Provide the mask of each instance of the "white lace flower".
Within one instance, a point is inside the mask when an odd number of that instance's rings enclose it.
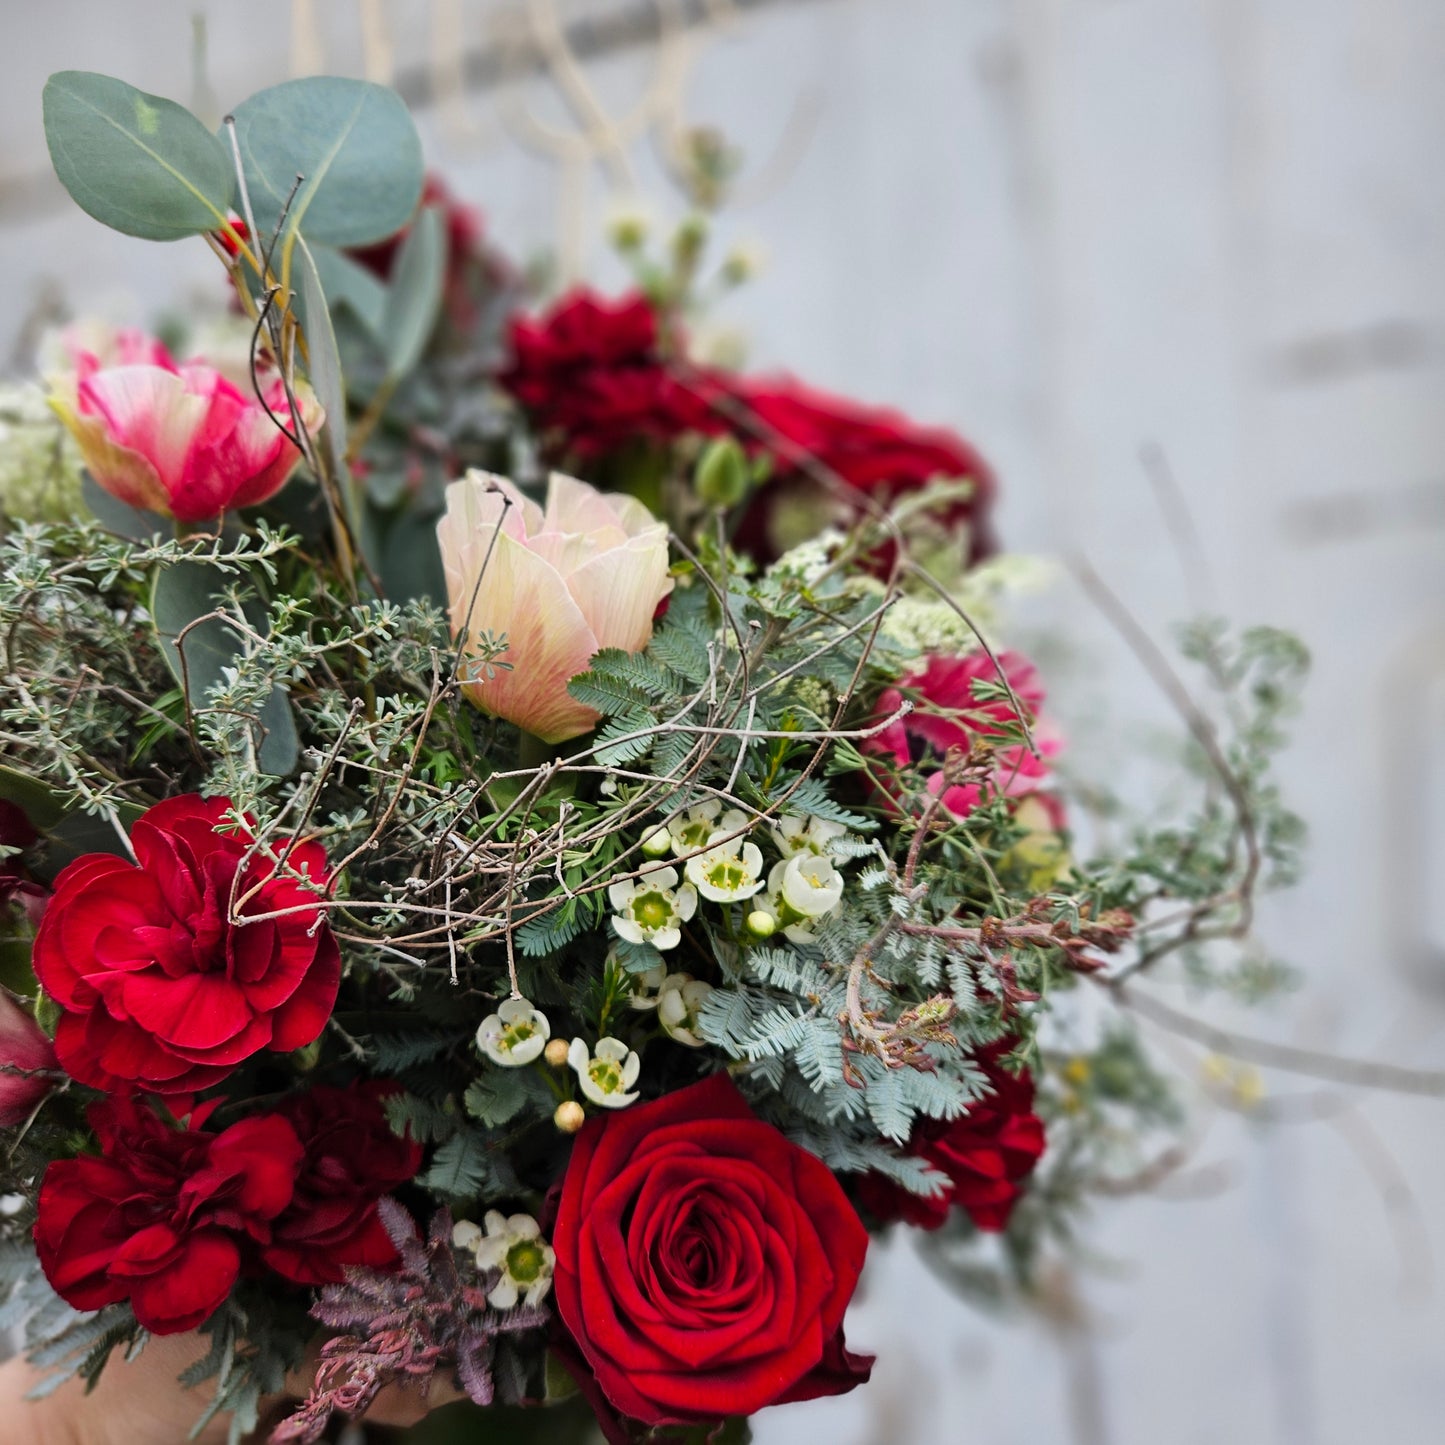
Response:
[[[488,1303],[500,1310],[511,1309],[521,1298],[528,1307],[540,1304],[551,1288],[555,1261],[554,1250],[541,1235],[537,1221],[529,1215],[518,1214],[507,1217],[494,1210],[485,1214],[486,1233],[474,1246],[478,1270],[501,1270],[501,1279],[487,1294]]]
[[[733,833],[747,827],[747,816],[739,809],[729,809],[724,813],[719,799],[708,799],[684,810],[669,820],[666,826],[671,837],[673,854],[680,856],[694,853],[706,846],[718,832]]]
[[[648,868],[639,878],[616,881],[609,886],[608,897],[614,912],[613,925],[618,937],[635,944],[648,943],[661,951],[676,947],[681,940],[680,924],[691,918],[696,909],[697,897],[692,885],[684,884],[679,888],[679,875],[675,867]]]
[[[495,1013],[486,1017],[478,1027],[476,1041],[478,1048],[492,1061],[507,1068],[527,1065],[541,1055],[550,1036],[550,1025],[545,1015],[524,998],[512,997],[504,1001]]]
[[[756,845],[741,838],[735,838],[717,844],[689,860],[685,867],[687,878],[703,896],[715,902],[728,903],[749,898],[762,888],[763,855]],[[714,837],[726,838],[726,834],[719,832]]]
[[[642,1011],[649,1011],[658,1007],[659,993],[669,976],[665,964],[660,963],[644,971],[632,974],[630,978],[631,987],[628,999],[631,1008]]]
[[[713,991],[712,985],[695,979],[685,972],[667,975],[660,989],[658,999],[658,1017],[663,1030],[676,1042],[692,1047],[702,1047],[705,1041],[696,1032],[698,1012],[704,1002]]]
[[[766,914],[790,941],[801,944],[811,942],[814,936],[813,925],[836,908],[843,892],[843,879],[829,858],[803,853],[775,864],[769,873],[767,893],[755,904],[755,912]],[[749,924],[750,930],[759,936],[766,936],[765,931]]]
[[[607,1108],[623,1108],[635,1101],[640,1095],[629,1091],[636,1082],[640,1072],[640,1057],[619,1039],[604,1036],[590,1053],[584,1040],[575,1037],[570,1045],[568,1062],[577,1074],[583,1094],[592,1102]]]
[[[832,840],[846,835],[847,829],[841,824],[811,815],[784,815],[778,819],[777,825],[770,828],[771,835],[784,859],[803,853],[826,855],[830,853]]]

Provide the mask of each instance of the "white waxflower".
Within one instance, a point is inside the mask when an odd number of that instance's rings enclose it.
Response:
[[[504,1001],[495,1013],[485,1018],[478,1028],[476,1038],[477,1048],[495,1063],[509,1067],[525,1066],[541,1055],[550,1036],[550,1025],[545,1015],[524,998],[512,997]]]
[[[675,868],[668,866],[647,869],[637,878],[616,881],[609,886],[608,897],[614,912],[613,925],[618,937],[635,944],[649,943],[660,951],[676,947],[681,940],[680,924],[691,918],[696,909],[697,897],[694,888],[688,884],[679,885],[679,874]]]
[[[474,1252],[483,1238],[483,1232],[475,1222],[468,1220],[457,1220],[454,1225],[452,1235],[453,1245],[457,1248]]]
[[[843,879],[829,858],[803,853],[776,864],[769,873],[767,893],[757,902],[755,911],[766,914],[788,939],[799,944],[813,941],[813,924],[836,908],[843,892]],[[765,929],[753,928],[750,922],[749,929],[760,936],[766,936]]]
[[[528,1307],[540,1304],[551,1288],[555,1259],[554,1250],[541,1235],[537,1221],[529,1215],[518,1214],[507,1217],[494,1210],[485,1214],[486,1233],[474,1246],[478,1270],[501,1270],[501,1279],[487,1294],[488,1303],[500,1310],[510,1309],[521,1299]]]
[[[630,1007],[637,1010],[648,1011],[657,1008],[659,1000],[658,995],[668,977],[666,965],[660,963],[644,971],[632,974],[630,979],[631,989],[628,999]]]
[[[728,903],[749,898],[763,887],[763,855],[755,844],[740,838],[734,838],[716,844],[688,861],[685,868],[687,878],[703,896],[715,902]],[[726,833],[718,832],[715,837],[726,838]]]
[[[830,853],[832,841],[846,834],[846,828],[841,824],[811,815],[783,815],[769,831],[784,859],[803,853],[825,855]]]
[[[747,817],[740,809],[732,808],[724,812],[719,799],[708,799],[684,810],[669,820],[666,826],[671,837],[673,854],[680,856],[694,853],[706,846],[718,832],[733,833],[747,827]]]
[[[659,1022],[666,1033],[676,1042],[692,1047],[702,1047],[705,1041],[696,1032],[698,1012],[704,1001],[713,991],[712,985],[695,979],[685,972],[668,975],[662,984],[658,999]]]
[[[640,1057],[619,1039],[604,1036],[590,1053],[583,1038],[574,1038],[569,1049],[568,1062],[577,1074],[583,1094],[592,1102],[608,1108],[624,1108],[640,1096],[634,1092],[628,1092],[636,1082],[640,1072]]]

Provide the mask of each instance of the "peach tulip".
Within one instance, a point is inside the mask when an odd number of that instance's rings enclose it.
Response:
[[[650,640],[657,605],[671,591],[666,528],[632,497],[602,493],[584,483],[556,473],[550,478],[544,510],[505,479],[474,471],[447,487],[447,509],[438,526],[453,632],[467,634],[469,655],[477,655],[472,643],[482,632],[506,636],[507,649],[498,660],[510,665],[465,683],[467,693],[484,711],[509,720],[550,744],[578,736],[596,726],[598,714],[570,696],[566,686],[601,648],[641,651]]]
[[[75,438],[95,483],[123,502],[189,523],[207,522],[230,510],[262,503],[281,490],[301,456],[266,410],[290,422],[283,383],[276,377],[265,386],[266,406],[211,367],[197,361],[178,365],[158,342],[142,349],[130,334],[114,365],[78,344],[71,350],[75,369],[50,378],[52,406]],[[297,384],[306,430],[314,432],[324,417],[309,390]]]

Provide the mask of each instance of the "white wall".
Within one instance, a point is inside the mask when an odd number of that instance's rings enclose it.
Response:
[[[1303,992],[1245,1023],[1292,1040],[1439,1066],[1445,963],[1410,943],[1439,897],[1441,770],[1445,412],[1438,399],[1445,353],[1444,7],[1435,0],[797,0],[761,11],[706,51],[689,88],[689,114],[718,122],[756,158],[768,157],[800,101],[816,122],[781,184],[724,223],[727,235],[764,241],[771,267],[726,309],[764,363],[961,428],[994,459],[1004,479],[1003,529],[1014,549],[1087,553],[1157,636],[1190,609],[1179,562],[1137,456],[1145,442],[1162,446],[1194,518],[1218,597],[1233,616],[1296,628],[1316,650],[1317,666],[1286,777],[1314,832],[1308,882],[1264,911],[1262,936],[1306,971]],[[1100,1209],[1099,1264],[1080,1285],[1097,1328],[1087,1346],[1064,1351],[1039,1323],[1000,1327],[959,1307],[898,1247],[878,1251],[852,1334],[882,1355],[873,1387],[849,1400],[778,1411],[758,1424],[759,1441],[851,1444],[936,1438],[1127,1445],[1352,1445],[1369,1437],[1407,1445],[1438,1440],[1445,1399],[1445,1321],[1429,1250],[1445,1247],[1441,1104],[1376,1095],[1330,1122],[1263,1130],[1226,1120],[1203,1152],[1228,1187],[1206,1203],[1143,1199]],[[36,6],[5,0],[4,178],[43,167],[37,91],[49,69],[90,66],[185,97],[189,5],[115,0]],[[82,302],[130,285],[148,305],[209,274],[205,249],[130,244],[43,200],[42,187],[0,188],[0,347],[49,275]],[[426,114],[432,153],[515,253],[554,239],[555,174],[507,140],[489,103],[475,103],[482,141],[468,147]],[[1076,648],[1068,696],[1136,720],[1096,756],[1124,757],[1165,714],[1134,666],[1063,583],[1034,625],[1066,624]],[[214,85],[224,104],[286,73],[291,7],[210,5]],[[353,9],[317,4],[336,68],[362,66]],[[430,6],[386,6],[401,62],[425,55]],[[614,101],[637,89],[648,66],[634,57],[598,69]],[[1425,903],[1388,886],[1413,863]],[[1272,1097],[1317,1093],[1312,1083],[1276,1077]],[[481,4],[462,7],[473,34]]]

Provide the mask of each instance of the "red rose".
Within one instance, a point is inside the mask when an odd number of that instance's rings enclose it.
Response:
[[[311,1285],[341,1282],[348,1265],[383,1267],[396,1260],[396,1250],[377,1216],[377,1200],[396,1186],[412,1180],[420,1165],[423,1150],[413,1140],[396,1135],[390,1128],[380,1102],[396,1086],[372,1081],[345,1089],[317,1087],[284,1101],[279,1110],[296,1131],[305,1154],[291,1203],[273,1224],[270,1243],[261,1250],[264,1263],[295,1283]]]
[[[296,879],[297,872],[324,886],[328,880],[323,849],[312,841],[291,847],[283,873],[275,866],[285,841],[256,849],[247,831],[215,832],[231,805],[225,800],[183,795],[149,808],[131,830],[136,865],[110,855],[85,855],[63,870],[35,941],[33,967],[42,986],[63,1009],[56,1031],[56,1050],[63,1067],[79,1081],[108,1091],[137,1086],[161,1095],[187,1093],[213,1085],[258,1050],[291,1051],[314,1041],[330,1016],[340,981],[340,958],[334,936],[322,920],[319,895]],[[232,924],[234,913],[255,922]]]
[[[1002,1231],[1045,1147],[1044,1123],[1033,1113],[1034,1085],[1027,1069],[1016,1075],[997,1066],[997,1059],[1012,1045],[1012,1041],[982,1050],[979,1061],[991,1084],[991,1092],[972,1103],[964,1113],[953,1121],[928,1121],[916,1128],[909,1150],[949,1179],[945,1191],[926,1199],[877,1174],[865,1175],[858,1183],[858,1195],[865,1207],[883,1224],[901,1220],[929,1231],[942,1227],[953,1207],[963,1208],[979,1230]]]
[[[186,1331],[204,1321],[227,1296],[240,1271],[244,1243],[269,1239],[269,1223],[288,1205],[301,1158],[301,1146],[289,1123],[275,1115],[243,1120],[217,1135],[199,1128],[173,1129],[131,1098],[112,1098],[93,1105],[89,1117],[102,1145],[102,1155],[51,1162],[42,1181],[34,1235],[40,1262],[52,1286],[73,1308],[91,1310],[129,1298],[139,1323],[156,1334]]]
[[[875,710],[879,721],[897,711],[906,696],[915,703],[913,711],[864,743],[864,749],[900,767],[919,766],[928,772],[924,785],[935,795],[945,784],[941,765],[951,748],[967,754],[976,739],[1000,744],[1004,728],[1018,725],[1019,715],[1008,699],[980,695],[978,684],[1001,685],[999,670],[1023,708],[1042,756],[1036,756],[1020,742],[998,745],[992,786],[995,791],[1015,796],[1035,792],[1048,775],[1043,758],[1057,751],[1058,741],[1034,726],[1044,700],[1044,691],[1035,665],[1019,653],[1007,651],[997,654],[997,662],[981,650],[963,657],[928,657],[923,668],[881,693]],[[943,804],[955,817],[964,818],[980,803],[982,792],[978,783],[948,786]]]
[[[0,989],[0,1127],[12,1127],[26,1120],[60,1077],[58,1063],[51,1042],[31,1014],[5,990]]]
[[[557,453],[570,452],[586,459],[606,454],[637,438],[666,442],[690,431],[713,433],[721,429],[721,419],[709,405],[671,377],[664,364],[657,316],[649,300],[636,292],[613,303],[583,288],[563,296],[546,314],[534,319],[516,317],[511,325],[512,362],[497,380],[530,414],[538,432],[558,434]]]
[[[727,1074],[719,1074],[659,1100],[589,1121],[578,1136],[565,1177],[553,1238],[557,1308],[603,1394],[621,1414],[649,1425],[691,1424],[751,1413],[767,1405],[845,1392],[867,1379],[872,1358],[848,1354],[842,1343],[842,1321],[864,1261],[868,1236],[834,1176],[822,1163],[755,1116]]]
[[[850,524],[858,515],[806,475],[809,458],[884,506],[938,478],[973,481],[973,494],[942,509],[941,518],[950,527],[967,528],[969,558],[987,556],[994,548],[990,519],[995,484],[989,465],[966,441],[946,429],[920,427],[895,410],[865,406],[812,389],[787,377],[773,380],[741,379],[728,387],[735,400],[751,411],[763,430],[756,444],[773,459],[773,472],[745,515],[739,531],[740,544],[763,561],[814,535],[833,518]]]

